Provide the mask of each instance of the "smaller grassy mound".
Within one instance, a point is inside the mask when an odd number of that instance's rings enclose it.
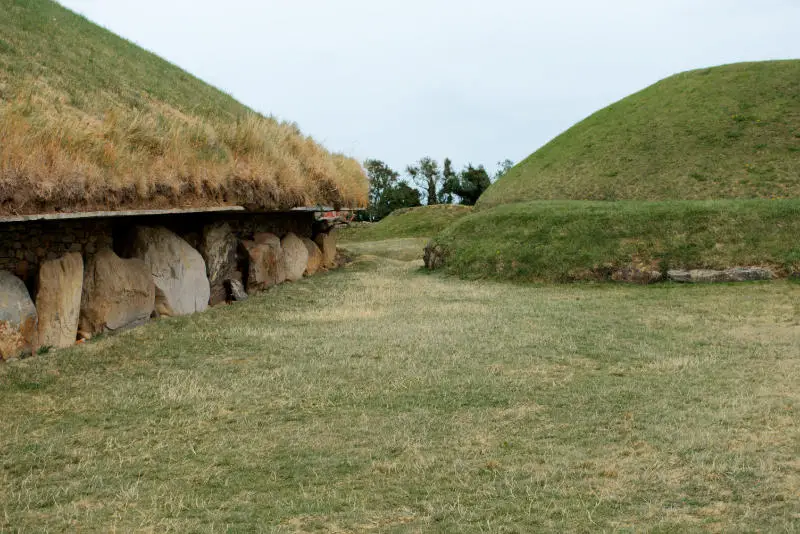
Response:
[[[678,268],[700,268],[721,269],[737,266],[767,266],[784,275],[800,268],[800,200],[728,200],[720,201],[618,202],[559,201],[510,204],[474,213],[453,224],[433,240],[444,250],[446,271],[469,278],[496,278],[527,281],[557,282],[608,279],[615,269],[629,266],[648,267],[663,271]]]
[[[430,237],[434,236],[456,221],[472,212],[472,207],[457,205],[431,205],[397,210],[379,222],[371,225],[345,230],[341,233],[341,240],[350,242],[377,241],[388,239]]]

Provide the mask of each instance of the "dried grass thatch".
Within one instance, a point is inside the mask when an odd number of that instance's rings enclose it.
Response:
[[[363,170],[357,161],[328,151],[301,132],[295,125],[257,114],[225,95],[168,63],[47,0],[33,0],[23,6],[10,0],[0,0],[0,129],[0,214],[30,214],[43,212],[240,205],[266,210],[323,204],[341,207],[364,207],[367,197],[367,181]]]

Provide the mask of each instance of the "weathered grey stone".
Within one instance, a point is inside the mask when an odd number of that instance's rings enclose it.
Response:
[[[231,230],[229,224],[223,222],[213,224],[205,227],[200,242],[200,251],[206,263],[206,271],[210,286],[210,304],[215,305],[225,301],[227,296],[225,281],[233,276],[237,269],[237,255],[238,241]]]
[[[663,276],[661,272],[654,270],[632,266],[629,266],[612,272],[612,280],[619,282],[643,284],[647,284],[656,283],[662,280]]]
[[[425,267],[430,270],[435,270],[444,266],[446,258],[446,250],[440,245],[430,242],[425,246],[423,258]]]
[[[0,271],[0,358],[5,359],[12,358],[31,347],[35,340],[38,324],[38,318],[35,306],[23,281],[7,271]]]
[[[303,241],[296,234],[289,232],[281,241],[281,245],[284,255],[286,274],[286,279],[290,281],[296,281],[301,280],[308,264],[309,253]]]
[[[83,259],[79,253],[69,253],[59,259],[43,262],[39,272],[36,306],[38,315],[38,346],[69,347],[76,342],[83,281]]]
[[[308,252],[308,260],[304,274],[307,276],[312,276],[318,272],[322,268],[323,260],[322,252],[315,242],[308,238],[303,238],[302,240]]]
[[[774,278],[774,273],[768,269],[757,267],[737,267],[722,271],[720,270],[699,269],[693,270],[672,270],[668,271],[668,279],[674,282],[687,283],[737,282],[763,280],[769,280]]]
[[[87,264],[84,279],[79,328],[82,333],[94,334],[106,331],[113,331],[142,324],[149,319],[154,309],[155,301],[155,285],[148,265],[139,258],[125,259],[119,258],[111,249],[102,249]]]
[[[189,245],[185,240],[163,227],[136,227],[129,247],[131,256],[142,259],[148,266],[155,284],[155,307],[159,315],[174,316],[187,315],[207,309],[210,296],[210,286],[206,273],[206,265],[200,253]]]
[[[238,302],[243,301],[248,299],[248,295],[241,280],[234,279],[230,279],[225,281],[231,301]]]
[[[317,234],[314,239],[315,242],[319,247],[323,255],[323,266],[326,268],[332,268],[336,266],[336,235],[335,230],[330,230],[332,231]]]
[[[272,239],[265,237],[273,234],[259,234],[255,237],[261,241],[243,241],[242,243],[249,256],[248,268],[247,289],[248,293],[260,291],[284,282],[286,277],[285,261],[279,238]]]
[[[770,280],[776,277],[770,269],[758,267],[736,267],[725,271],[728,281],[734,282],[753,281]]]

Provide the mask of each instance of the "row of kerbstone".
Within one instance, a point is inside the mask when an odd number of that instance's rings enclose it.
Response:
[[[71,253],[43,263],[39,271],[35,305],[22,281],[9,272],[0,271],[0,357],[7,359],[33,347],[67,347],[75,343],[77,337],[88,338],[97,333],[136,326],[145,322],[152,316],[177,316],[203,311],[210,305],[246,298],[242,274],[239,270],[239,241],[225,222],[205,227],[199,252],[179,236],[164,227],[136,227],[125,251],[130,259],[122,259],[108,247],[91,256],[85,267],[81,253]],[[331,233],[319,233],[314,241],[288,233],[282,240],[273,234],[261,233],[241,243],[247,254],[247,293],[254,293],[287,281],[295,281],[336,264],[335,236]]]

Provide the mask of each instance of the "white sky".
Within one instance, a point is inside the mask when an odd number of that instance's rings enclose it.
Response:
[[[563,0],[556,2],[512,0],[140,0],[61,0],[62,4],[167,59],[229,93],[255,110],[299,123],[302,129],[329,148],[362,159],[382,159],[399,171],[423,156],[452,158],[457,169],[469,162],[493,169],[498,161],[508,158],[518,162],[553,137],[591,113],[674,72],[741,61],[800,57],[800,0]]]

